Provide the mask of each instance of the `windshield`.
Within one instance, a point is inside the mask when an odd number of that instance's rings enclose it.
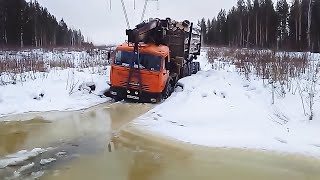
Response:
[[[144,69],[154,71],[160,71],[161,65],[161,58],[162,57],[148,54],[141,54],[143,53],[139,54],[140,60],[140,69]],[[116,53],[115,64],[118,65],[124,66],[126,67],[130,67],[131,64],[132,66],[133,64],[134,68],[138,68],[138,60],[136,60],[136,58],[134,54],[134,52],[124,51],[119,51]]]

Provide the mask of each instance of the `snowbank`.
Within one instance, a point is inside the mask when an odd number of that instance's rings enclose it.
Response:
[[[182,79],[180,82],[184,84],[184,90],[181,92],[176,92],[165,102],[133,122],[134,125],[141,129],[186,142],[193,144],[215,147],[244,148],[294,153],[301,153],[307,155],[316,156],[320,157],[320,136],[320,101],[315,101],[315,115],[313,120],[309,121],[308,117],[304,114],[300,96],[289,93],[284,97],[276,93],[275,104],[272,105],[272,94],[269,86],[265,86],[262,80],[254,79],[253,78],[249,81],[239,75],[234,66],[230,65],[218,70],[213,70],[211,66],[207,62],[205,53],[198,59],[202,64],[202,71],[195,75]],[[316,99],[320,98],[318,93]]]
[[[40,73],[30,74],[30,77],[24,82],[17,82],[17,84],[12,84],[0,86],[0,117],[15,114],[30,112],[56,111],[71,110],[78,110],[86,108],[109,101],[109,98],[101,98],[99,95],[108,88],[107,80],[109,82],[109,67],[105,69],[99,67],[95,68],[91,68],[83,69],[73,68],[62,70],[53,69],[48,73]],[[96,86],[96,89],[92,94],[82,88],[82,91],[78,91],[79,86],[86,82],[94,82]]]
[[[0,169],[6,168],[6,167],[10,166],[14,166],[21,165],[26,161],[43,153],[47,151],[49,149],[34,148],[36,149],[30,150],[32,151],[23,150],[11,155],[6,156],[6,158],[2,159],[0,159]],[[23,166],[21,169],[21,171],[24,171],[27,167],[31,167],[29,166]]]
[[[56,159],[54,158],[51,158],[47,159],[41,159],[40,164],[43,165],[49,164],[56,161]]]

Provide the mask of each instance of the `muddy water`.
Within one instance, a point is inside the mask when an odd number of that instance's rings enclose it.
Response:
[[[128,127],[121,132],[119,136],[113,139],[114,148],[111,152],[107,151],[93,155],[83,156],[76,160],[65,164],[57,169],[53,170],[42,178],[45,180],[68,180],[72,179],[83,180],[91,179],[100,180],[110,179],[115,180],[167,180],[176,179],[193,180],[195,179],[208,180],[216,179],[221,180],[298,180],[320,180],[320,161],[316,159],[306,157],[290,155],[283,155],[266,152],[259,152],[231,149],[216,149],[200,147],[178,143],[170,140],[142,133],[133,128]]]
[[[151,109],[151,105],[131,104],[126,104],[117,103],[113,104],[105,104],[86,110],[75,112],[56,112],[22,115],[0,118],[0,121],[8,121],[6,122],[0,122],[0,157],[5,155],[14,153],[22,149],[32,149],[36,147],[54,147],[64,143],[80,141],[83,139],[87,139],[91,138],[98,145],[104,145],[109,141],[112,136],[112,131],[117,129],[149,110]],[[91,149],[95,147],[87,147]]]
[[[271,180],[320,180],[320,160],[296,155],[283,155],[267,152],[260,152],[231,149],[217,149],[194,146],[180,143],[143,132],[130,125],[123,127],[127,123],[152,108],[152,106],[135,104],[114,104],[112,105],[103,105],[84,111],[69,113],[55,113],[35,114],[12,117],[23,121],[11,123],[0,123],[0,152],[2,156],[25,148],[44,147],[52,146],[68,152],[67,156],[77,155],[77,158],[73,158],[62,161],[58,160],[52,166],[35,168],[33,172],[42,171],[46,174],[39,179],[48,180],[85,180],[89,179],[100,180],[110,179],[115,180],[153,180],[180,179],[191,180],[195,179],[242,180]],[[121,131],[116,133],[112,132],[122,127]]]

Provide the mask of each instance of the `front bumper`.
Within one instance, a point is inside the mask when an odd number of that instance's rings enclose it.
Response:
[[[129,87],[129,89],[122,87],[111,87],[110,90],[110,96],[116,100],[128,100],[137,102],[148,103],[155,103],[160,102],[162,98],[162,94],[160,93],[154,93],[143,91],[140,92],[139,90],[131,89]]]

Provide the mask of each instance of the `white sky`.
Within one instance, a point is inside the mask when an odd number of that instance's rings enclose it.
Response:
[[[69,26],[77,29],[81,29],[82,33],[97,45],[110,44],[116,44],[122,42],[126,39],[125,32],[127,28],[120,0],[111,0],[112,3],[110,11],[110,0],[37,0],[40,4],[48,9],[50,13],[56,16],[59,21],[63,17],[65,21]],[[159,3],[155,2],[149,2],[147,12],[145,18],[154,17],[164,18],[169,17],[176,20],[183,20],[187,19],[196,22],[203,17],[208,18],[212,18],[217,15],[221,8],[229,10],[232,6],[236,5],[236,0],[166,0],[159,0]],[[136,9],[133,8],[134,0],[124,0],[126,5],[131,27],[132,27],[140,21],[141,16],[144,3],[145,0],[136,0]]]

